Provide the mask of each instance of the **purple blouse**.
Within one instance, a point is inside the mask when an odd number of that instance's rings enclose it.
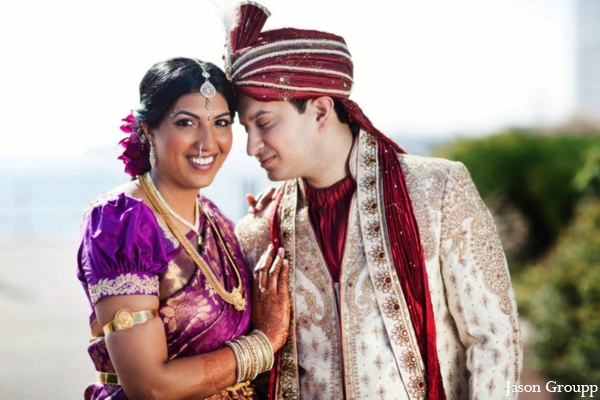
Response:
[[[84,288],[91,306],[90,327],[96,340],[91,343],[88,350],[97,371],[114,373],[101,328],[96,320],[93,306],[105,296],[137,294],[157,295],[160,301],[159,312],[166,334],[169,359],[213,351],[223,346],[225,342],[248,332],[250,325],[251,272],[245,263],[235,236],[233,224],[218,209],[212,202],[201,196],[200,200],[204,209],[216,225],[229,250],[242,278],[247,305],[244,311],[237,311],[220,297],[207,282],[205,277],[166,226],[158,221],[152,212],[142,201],[121,193],[99,197],[90,207],[84,218],[81,233],[81,242],[78,254],[78,277]],[[235,274],[214,230],[202,214],[200,220],[200,234],[203,240],[198,252],[229,292],[238,284]],[[109,397],[116,399],[126,399],[121,386],[93,383],[86,389],[85,399],[103,399]],[[186,234],[191,243],[198,243],[195,234],[191,231]]]

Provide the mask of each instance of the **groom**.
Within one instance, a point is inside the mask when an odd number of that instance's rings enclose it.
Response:
[[[354,82],[352,58],[343,38],[330,33],[289,28],[260,32],[270,13],[255,3],[240,6],[241,20],[230,36],[226,69],[237,94],[239,117],[248,134],[247,152],[258,160],[272,181],[284,181],[266,211],[245,217],[235,229],[246,257],[253,266],[268,242],[284,246],[290,263],[290,287],[293,298],[290,334],[271,373],[269,389],[270,398],[373,399],[486,399],[503,397],[506,380],[519,383],[522,355],[517,309],[504,254],[491,217],[463,164],[450,161],[410,156],[372,124],[356,103],[348,99]]]

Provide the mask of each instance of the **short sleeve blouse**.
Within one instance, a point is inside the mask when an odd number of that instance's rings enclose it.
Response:
[[[163,233],[153,213],[142,201],[120,193],[97,203],[85,216],[82,226],[81,241],[78,253],[78,277],[85,289],[91,304],[95,305],[101,299],[108,296],[128,294],[141,294],[158,295],[159,282],[158,278],[167,271],[168,262]]]

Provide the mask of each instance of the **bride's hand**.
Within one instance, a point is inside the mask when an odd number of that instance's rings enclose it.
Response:
[[[273,199],[276,188],[270,187],[260,192],[256,197],[251,194],[246,194],[246,200],[249,206],[248,212],[252,214],[258,213],[265,209],[269,205]]]
[[[273,257],[273,248],[270,244],[259,261],[254,271],[254,284],[252,300],[252,318],[253,326],[264,333],[272,344],[274,351],[282,347],[286,340],[290,321],[290,304],[288,284],[289,278],[289,263],[284,258],[285,252],[283,248],[279,248],[275,257]]]

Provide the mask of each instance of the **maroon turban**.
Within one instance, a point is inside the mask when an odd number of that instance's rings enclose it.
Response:
[[[426,267],[416,219],[407,190],[405,176],[397,154],[405,152],[396,143],[375,128],[356,103],[349,99],[353,82],[353,65],[350,53],[343,38],[334,34],[312,30],[286,28],[260,32],[270,14],[267,9],[251,1],[239,6],[239,21],[232,31],[228,40],[225,71],[232,82],[236,93],[241,93],[260,101],[285,101],[293,99],[310,99],[322,96],[328,96],[341,102],[349,116],[350,122],[354,122],[377,139],[380,165],[387,173],[383,174],[383,199],[386,204],[396,204],[386,209],[387,232],[391,243],[398,243],[392,250],[392,256],[409,310],[425,369],[428,399],[444,400],[445,396],[437,355],[435,325],[428,284]],[[279,195],[272,219],[271,230],[273,242],[277,243],[281,241],[277,210],[281,196]],[[270,398],[274,398],[278,369],[276,365],[272,371],[269,393]]]

